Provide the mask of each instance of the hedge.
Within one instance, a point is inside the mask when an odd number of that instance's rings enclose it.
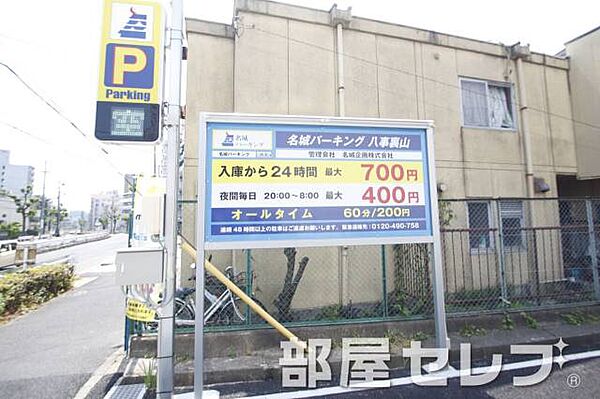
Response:
[[[43,303],[70,289],[72,286],[74,278],[74,272],[73,265],[65,264],[59,265],[48,265],[32,268],[19,272],[6,275],[0,279],[0,315],[5,314],[12,314],[20,311]]]

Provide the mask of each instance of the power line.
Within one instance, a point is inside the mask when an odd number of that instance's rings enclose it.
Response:
[[[0,120],[0,123],[14,130],[15,131],[25,135],[29,137],[42,142],[49,145],[56,145],[56,143],[53,143],[14,125]],[[125,173],[121,172],[117,167],[111,160],[107,159],[102,159],[105,161],[112,167],[116,173],[123,177],[129,186],[135,187],[125,179]],[[72,156],[81,157],[82,155],[68,150],[61,147],[61,150],[67,154]]]
[[[17,132],[25,135],[33,139],[49,145],[56,146],[57,144],[45,139],[38,136],[30,132],[12,124],[4,121],[0,121],[0,124],[4,125],[12,129]],[[65,148],[60,148],[60,150],[69,155],[78,157],[82,157],[82,155],[71,151]],[[115,166],[111,164],[119,174],[120,173]],[[110,164],[110,160],[105,159],[104,160]]]
[[[119,169],[109,158],[109,153],[105,148],[98,145],[78,126],[47,99],[39,93],[29,84],[14,70],[10,66],[3,62],[0,62],[0,65],[8,69],[24,86],[62,118],[66,121],[78,132],[96,149],[100,151],[105,156],[104,160],[122,177],[125,178],[125,174],[119,170]],[[54,145],[54,143],[49,142],[20,128],[5,122],[1,122],[4,124],[15,130],[35,139],[39,140],[48,144]],[[129,185],[132,185],[128,182]]]
[[[51,142],[41,138],[31,133],[11,124],[0,120],[0,124],[2,124],[12,129],[29,137],[47,144],[52,145],[54,144]]]
[[[91,138],[69,118],[64,114],[55,106],[47,99],[39,93],[29,84],[14,70],[10,66],[3,62],[0,62],[0,65],[3,66],[11,72],[25,87],[63,119],[81,135],[88,140]],[[104,148],[93,144],[93,146],[108,155],[108,151]]]

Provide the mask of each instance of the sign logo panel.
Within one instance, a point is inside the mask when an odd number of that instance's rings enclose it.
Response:
[[[120,3],[114,3],[112,6],[112,12],[110,38],[119,40],[122,39],[126,40],[143,41],[151,42],[153,34],[154,11],[152,6],[136,5]]]
[[[133,1],[121,2],[117,0],[105,0],[105,22],[102,36],[101,57],[102,63],[100,73],[98,101],[160,104],[159,95],[160,91],[162,51],[162,17],[160,5],[142,1]]]

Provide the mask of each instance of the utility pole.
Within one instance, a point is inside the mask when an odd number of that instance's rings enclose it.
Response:
[[[46,199],[45,194],[46,179],[47,169],[47,161],[45,161],[44,166],[43,175],[44,173],[43,184],[42,201],[40,215],[40,222],[41,226],[39,236],[45,234],[46,227],[45,218]]]
[[[60,200],[61,192],[61,187],[65,184],[59,182],[58,188],[57,207],[56,225],[55,228],[55,236],[58,237],[60,236],[60,226],[61,206]]]

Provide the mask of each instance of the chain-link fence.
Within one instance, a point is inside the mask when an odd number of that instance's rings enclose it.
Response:
[[[279,321],[293,325],[326,324],[362,320],[382,320],[398,317],[426,317],[433,312],[430,282],[429,245],[415,244],[411,245],[381,245],[334,247],[261,249],[207,251],[206,256],[222,271],[227,270],[234,279],[242,282],[241,287]],[[243,318],[226,316],[220,318],[216,315],[206,323],[211,327],[232,328],[246,328],[264,325],[263,321],[238,300],[237,305]],[[195,242],[194,236],[195,202],[184,201],[181,208],[182,216],[181,233],[191,242]],[[183,255],[181,269],[182,281],[188,282],[191,259]],[[216,296],[220,295],[219,283],[210,278],[206,288]],[[205,306],[209,307],[212,303],[209,298]],[[225,311],[226,315],[231,315],[231,311]]]
[[[595,301],[600,298],[595,247],[600,248],[600,200],[553,199],[549,200],[505,199],[499,200],[440,200],[440,216],[446,298],[446,309],[449,314],[504,310],[508,308],[526,308]],[[206,255],[218,267],[229,274],[245,291],[278,320],[290,325],[328,324],[364,320],[368,321],[430,317],[433,312],[430,246],[425,244],[208,251]],[[206,324],[217,329],[252,328],[265,324],[234,296],[236,312],[230,301],[220,305]],[[194,242],[195,201],[183,201],[181,205],[181,232],[190,242]],[[208,276],[206,310],[225,292],[224,286]],[[192,260],[183,255],[179,281],[191,286]]]
[[[594,301],[600,299],[597,274],[598,268],[597,261],[598,219],[600,215],[600,201],[589,199],[504,199],[500,200],[455,200],[441,202],[441,216],[446,296],[446,309],[448,313],[461,313],[511,308],[549,307],[558,305]]]

